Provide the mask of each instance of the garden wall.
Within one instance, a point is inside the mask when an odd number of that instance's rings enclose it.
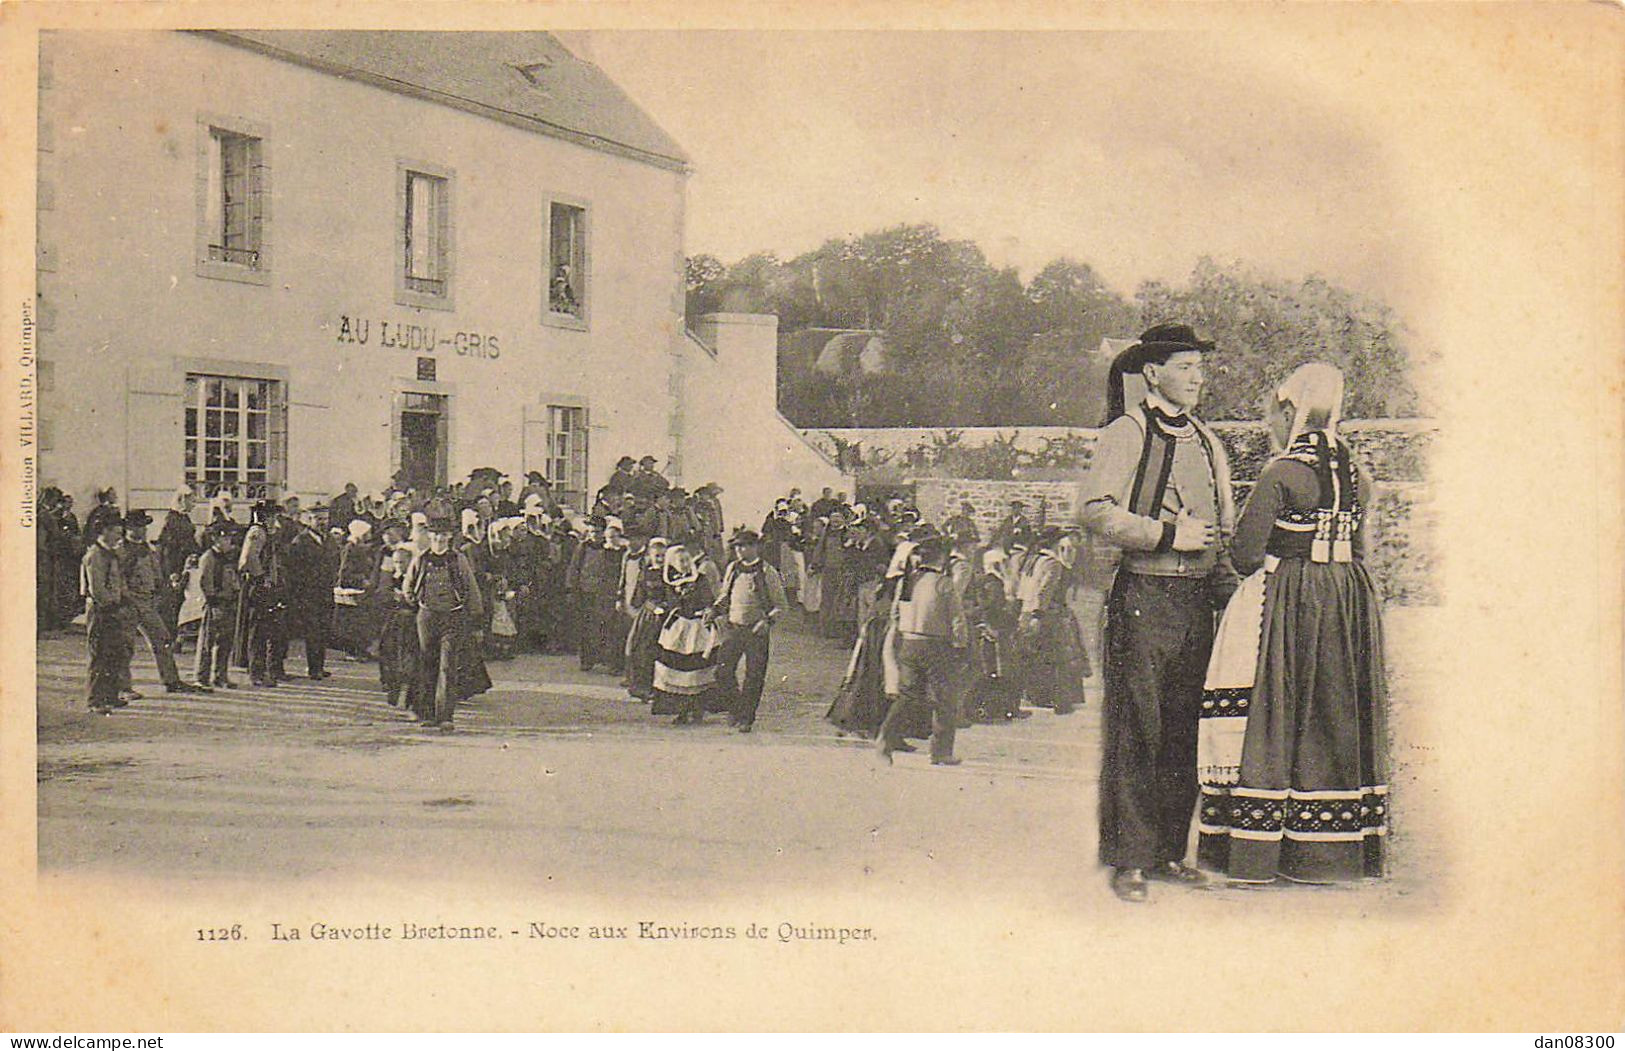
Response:
[[[1073,465],[1015,466],[1005,478],[974,478],[955,471],[955,462],[977,464],[976,432],[967,431],[945,451],[942,441],[932,442],[930,431],[910,430],[899,436],[877,431],[824,433],[863,433],[863,438],[846,438],[860,450],[895,449],[883,466],[861,468],[858,481],[865,486],[889,485],[910,490],[926,519],[940,522],[969,501],[984,537],[990,535],[1015,498],[1026,502],[1033,517],[1041,507],[1049,522],[1075,522],[1079,488],[1097,432],[1083,429],[1038,428],[1021,431],[1005,429],[989,435],[1037,453],[1045,448],[1044,438],[1063,438],[1075,454]],[[1375,545],[1369,565],[1388,601],[1401,604],[1434,604],[1440,600],[1434,572],[1435,509],[1426,476],[1427,459],[1438,430],[1435,420],[1406,419],[1348,421],[1343,432],[1378,484],[1370,521]],[[1239,506],[1269,456],[1268,438],[1260,422],[1229,422],[1213,425],[1230,454]],[[1110,563],[1111,553],[1092,543],[1087,554],[1096,570]]]

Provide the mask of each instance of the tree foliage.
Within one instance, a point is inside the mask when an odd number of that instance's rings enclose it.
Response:
[[[1347,416],[1409,415],[1418,408],[1402,326],[1388,307],[1312,276],[1294,282],[1268,279],[1237,263],[1222,266],[1204,257],[1183,285],[1143,282],[1131,301],[1109,288],[1089,264],[1069,257],[1052,260],[1024,284],[1015,270],[993,267],[973,242],[946,239],[931,225],[902,225],[830,242],[786,262],[769,252],[752,254],[727,267],[710,255],[690,257],[686,273],[690,315],[719,310],[777,314],[781,336],[808,328],[868,330],[883,336],[887,366],[877,374],[845,361],[836,371],[819,371],[811,354],[780,354],[778,399],[781,411],[800,426],[1093,426],[1104,412],[1108,361],[1099,353],[1103,338],[1130,338],[1152,323],[1181,320],[1220,345],[1211,362],[1202,411],[1209,419],[1256,418],[1263,396],[1304,360],[1328,360],[1348,376]]]

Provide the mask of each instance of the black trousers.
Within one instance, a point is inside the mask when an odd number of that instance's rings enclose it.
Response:
[[[87,702],[93,706],[108,704],[117,700],[122,681],[127,681],[133,650],[130,628],[130,619],[126,611],[117,609],[97,609],[92,606],[86,615],[88,662]]]
[[[235,623],[234,611],[229,606],[206,606],[199,629],[195,667],[196,681],[204,685],[223,685],[229,680],[229,665],[232,652]]]
[[[334,615],[334,606],[310,605],[301,608],[295,623],[304,644],[305,660],[308,675],[313,678],[319,677],[325,669],[325,659],[331,636],[331,631]],[[285,640],[282,647],[286,650]]]
[[[963,672],[961,657],[946,640],[899,637],[896,642],[898,670],[898,695],[892,702],[880,729],[883,746],[892,749],[901,748],[905,743],[902,731],[908,709],[929,707],[932,713],[930,752],[932,759],[952,758],[959,710],[955,671]]]
[[[616,637],[615,627],[620,618],[614,608],[614,596],[578,595],[579,652],[581,669],[588,670],[599,664],[605,665],[612,674],[619,674],[624,670],[625,658],[624,648],[625,632]]]
[[[1184,859],[1197,796],[1196,749],[1202,688],[1214,635],[1214,616],[1205,579],[1146,576],[1119,571],[1107,604],[1102,775],[1100,789],[1100,859],[1106,865],[1122,868],[1141,868]]]
[[[463,611],[439,612],[420,607],[416,620],[419,648],[417,712],[425,722],[450,723],[462,694],[462,675],[468,636],[468,617]]]
[[[731,720],[735,725],[753,725],[762,697],[770,653],[770,635],[766,632],[759,634],[745,627],[729,624],[723,629],[726,633],[717,649],[719,683],[733,700]],[[745,665],[744,681],[740,684],[737,672],[742,659]]]

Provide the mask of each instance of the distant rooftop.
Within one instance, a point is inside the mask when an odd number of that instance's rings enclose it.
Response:
[[[673,170],[687,170],[688,155],[598,67],[575,56],[552,34],[541,32],[210,30],[200,34],[274,57],[385,89],[463,109],[533,131]]]

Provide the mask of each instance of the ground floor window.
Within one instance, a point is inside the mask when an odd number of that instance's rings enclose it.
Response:
[[[185,381],[185,437],[184,466],[186,483],[200,496],[207,497],[229,488],[238,499],[279,499],[286,471],[286,397],[281,381],[259,378],[188,374]]]
[[[588,467],[588,428],[586,407],[548,406],[548,449],[544,472],[558,500],[582,510],[586,509]]]

